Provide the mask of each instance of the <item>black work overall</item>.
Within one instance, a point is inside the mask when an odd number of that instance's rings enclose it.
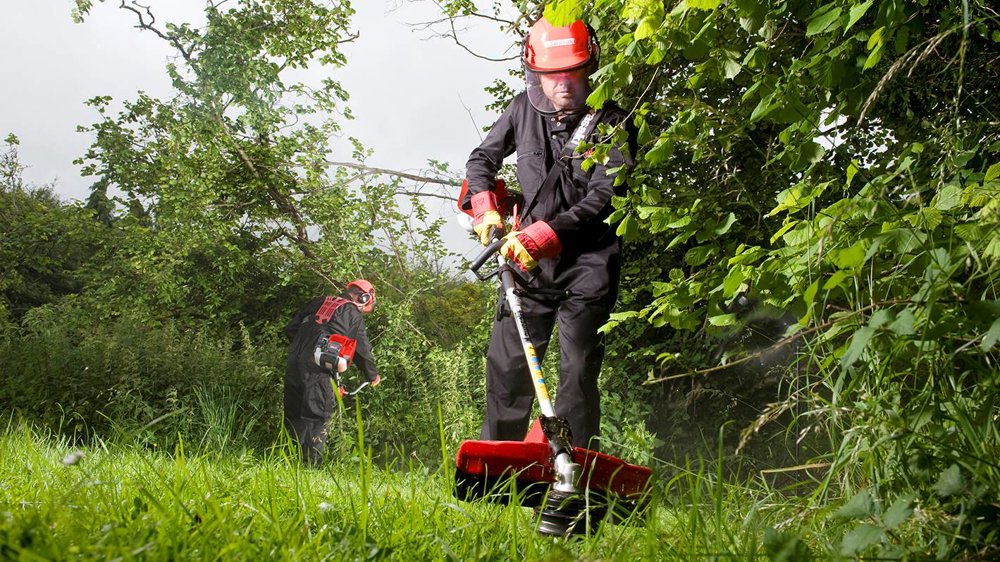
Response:
[[[544,360],[554,325],[558,321],[560,354],[558,387],[555,402],[556,415],[567,418],[575,445],[596,448],[600,427],[600,402],[598,379],[605,351],[604,337],[596,330],[607,321],[616,301],[621,264],[620,244],[613,227],[604,222],[612,211],[611,197],[616,194],[614,179],[606,171],[631,162],[619,149],[611,149],[607,165],[596,165],[584,172],[581,155],[573,159],[551,191],[541,194],[521,228],[535,221],[546,221],[557,235],[564,248],[559,257],[541,260],[529,288],[542,289],[545,295],[529,293],[522,298],[523,313],[528,332],[540,360]],[[516,96],[479,147],[473,151],[466,166],[470,196],[491,188],[503,159],[517,150],[517,177],[525,199],[531,201],[579,121],[579,116],[560,120],[536,113],[523,93]],[[487,354],[487,406],[480,439],[493,440],[520,440],[525,436],[535,395],[516,325],[508,314],[495,319]],[[614,125],[622,122],[627,115],[610,103],[598,113],[599,122]]]

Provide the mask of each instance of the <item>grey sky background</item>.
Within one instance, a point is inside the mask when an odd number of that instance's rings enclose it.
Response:
[[[95,4],[84,24],[71,21],[72,0],[0,0],[0,50],[3,54],[0,95],[0,139],[13,132],[20,138],[19,156],[28,167],[23,175],[29,184],[52,184],[65,200],[86,198],[94,178],[82,178],[73,160],[82,156],[91,142],[90,134],[75,131],[78,125],[89,125],[98,119],[97,112],[83,103],[98,94],[110,96],[116,101],[134,99],[140,90],[160,98],[170,96],[171,88],[164,68],[173,52],[155,35],[135,29],[135,14],[119,9],[117,0]],[[360,39],[343,47],[349,63],[332,74],[352,96],[348,104],[356,119],[342,122],[343,139],[332,139],[335,160],[350,160],[349,135],[375,151],[367,165],[420,173],[429,159],[447,162],[460,174],[466,158],[482,137],[481,129],[497,118],[483,108],[491,100],[483,88],[498,77],[510,81],[507,72],[516,62],[494,63],[473,56],[450,40],[432,37],[430,32],[413,28],[412,24],[441,18],[433,1],[354,0],[353,30],[360,31]],[[500,32],[495,24],[474,23],[462,33],[462,41],[479,53],[494,58],[509,57],[511,38]],[[147,0],[159,22],[202,22],[203,0]],[[451,212],[446,204],[430,203],[444,214]]]

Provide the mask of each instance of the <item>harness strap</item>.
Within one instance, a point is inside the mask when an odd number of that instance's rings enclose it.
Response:
[[[336,310],[341,306],[350,302],[346,299],[339,297],[333,297],[327,296],[322,304],[317,311],[315,320],[317,324],[324,324],[328,322]]]
[[[539,188],[520,214],[517,222],[522,223],[526,220],[538,201],[541,193],[552,188],[566,167],[568,162],[573,156],[578,145],[590,136],[597,124],[597,112],[591,110],[583,117],[562,149],[558,159],[554,163]]]

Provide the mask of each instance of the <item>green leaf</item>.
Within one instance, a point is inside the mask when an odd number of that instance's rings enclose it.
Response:
[[[961,199],[963,191],[959,186],[953,185],[947,185],[938,192],[932,203],[935,208],[941,211],[948,211],[953,209],[961,204]]]
[[[793,170],[802,171],[823,159],[827,151],[819,144],[813,141],[810,141],[796,145],[790,154],[791,159],[790,163]]]
[[[934,491],[941,497],[949,497],[960,493],[965,489],[965,484],[959,466],[953,463],[950,467],[942,472],[933,487]]]
[[[726,58],[723,63],[723,71],[725,78],[730,80],[734,78],[742,71],[742,67],[740,63],[736,60],[730,58]]]
[[[856,161],[852,160],[849,165],[847,171],[847,182],[846,184],[849,188],[854,178],[857,173],[858,173],[859,169]]]
[[[605,102],[611,97],[612,91],[612,87],[610,81],[603,81],[591,92],[587,99],[587,104],[593,107],[602,107]]]
[[[835,24],[840,17],[842,12],[841,8],[829,5],[821,7],[809,16],[806,33],[806,37],[819,34],[835,28]]]
[[[852,337],[850,344],[841,359],[841,363],[844,368],[850,367],[860,358],[868,344],[874,336],[876,332],[873,328],[866,326],[857,330]]]
[[[715,252],[715,247],[712,245],[704,245],[692,248],[687,251],[684,258],[686,263],[692,266],[699,266],[706,262],[711,255]]]
[[[803,181],[779,193],[776,198],[779,204],[765,216],[772,216],[783,211],[788,211],[790,214],[796,212],[807,206],[811,201],[824,192],[831,182],[823,182],[819,184],[813,184]]]
[[[634,32],[635,39],[640,40],[649,38],[655,34],[661,22],[660,18],[650,16],[642,19]]]
[[[673,238],[667,247],[668,250],[673,248],[680,244],[684,243],[694,235],[694,231],[681,231],[678,235]]]
[[[853,6],[850,10],[848,23],[845,28],[845,32],[847,31],[863,17],[873,3],[873,0],[868,0],[861,4]]]
[[[736,221],[735,213],[729,213],[724,221],[713,228],[712,232],[717,235],[723,235],[727,233]]]
[[[564,26],[569,24],[583,16],[583,4],[578,0],[558,0],[546,5],[543,13],[545,18],[555,26]]]
[[[707,10],[715,10],[721,4],[721,0],[686,0],[686,4],[688,8],[694,9]]]
[[[868,325],[874,329],[880,328],[887,323],[895,319],[895,314],[892,310],[883,308],[878,310],[873,313],[869,320]]]
[[[628,208],[618,208],[604,221],[608,224],[617,224],[629,212]]]
[[[852,556],[869,547],[881,541],[885,535],[884,530],[874,525],[866,523],[846,534],[842,540],[841,545],[841,554],[845,556]]]
[[[730,270],[723,283],[723,294],[727,297],[732,297],[739,291],[747,277],[743,267],[737,266]]]
[[[853,520],[866,518],[872,515],[874,511],[874,502],[870,494],[866,489],[853,496],[845,505],[844,505],[837,510],[833,515],[835,518],[843,520]]]
[[[656,144],[651,150],[646,153],[645,157],[645,161],[654,166],[661,163],[672,155],[674,147],[674,142],[665,136],[661,135]]]
[[[883,35],[885,31],[885,27],[880,27],[870,36],[866,46],[867,50],[871,51],[876,48],[881,46],[883,43]]]
[[[915,228],[927,230],[933,230],[942,223],[943,216],[940,210],[932,207],[924,207],[913,213],[908,214],[904,218],[907,222]]]
[[[897,499],[886,511],[882,518],[883,523],[887,529],[894,529],[907,520],[913,512],[912,504],[914,497],[913,495],[904,495]]]
[[[738,323],[737,317],[735,313],[729,313],[720,315],[712,316],[708,318],[709,324],[716,326],[730,326],[734,325]]]
[[[911,310],[907,308],[900,312],[889,326],[889,330],[895,334],[901,336],[910,336],[916,333],[915,326],[916,320],[915,316]]]
[[[981,346],[984,352],[989,352],[1000,339],[1000,319],[996,319],[991,326],[988,331],[984,334]]]
[[[619,225],[616,231],[616,234],[626,240],[630,240],[634,239],[638,232],[638,224],[634,216],[630,212]]]
[[[834,272],[824,284],[823,289],[827,291],[830,291],[843,285],[844,280],[854,277],[851,272],[843,270],[839,270]]]
[[[987,183],[996,179],[1000,176],[1000,161],[990,166],[985,175],[984,179],[984,183]]]
[[[884,45],[880,42],[874,50],[870,53],[865,62],[862,70],[867,70],[877,65],[881,60],[884,48]]]
[[[803,294],[803,300],[807,306],[811,306],[814,301],[819,288],[819,279],[817,279],[811,283]]]
[[[954,231],[962,240],[975,244],[979,242],[984,238],[985,230],[981,224],[975,223],[963,223],[955,226]]]
[[[773,244],[780,238],[782,238],[786,232],[800,224],[801,221],[797,220],[793,220],[788,222],[781,227],[770,239],[770,243]],[[770,216],[770,212],[767,216]]]
[[[765,117],[776,109],[780,107],[780,103],[774,102],[774,94],[772,93],[762,98],[752,112],[750,118],[750,122],[752,123]]]
[[[648,123],[645,119],[642,119],[639,128],[637,139],[637,141],[640,145],[644,145],[652,141],[654,138]],[[639,123],[639,117],[635,120]]]
[[[828,254],[828,258],[834,265],[840,269],[852,269],[857,268],[863,265],[865,260],[867,246],[865,241],[860,241],[847,248],[834,250]]]
[[[615,312],[611,314],[608,321],[602,326],[598,330],[599,333],[606,334],[610,332],[616,326],[628,320],[639,316],[639,312],[635,311],[624,311],[620,312]]]
[[[669,223],[664,225],[664,229],[676,229],[681,228],[690,224],[692,219],[690,215],[685,215]]]

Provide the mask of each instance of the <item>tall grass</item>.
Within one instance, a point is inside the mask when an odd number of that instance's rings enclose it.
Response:
[[[778,519],[764,508],[764,498],[749,500],[745,489],[688,469],[663,487],[674,499],[658,496],[640,524],[620,525],[602,524],[593,535],[567,540],[549,538],[535,533],[532,511],[523,507],[457,502],[450,493],[451,474],[446,469],[429,472],[410,457],[391,470],[379,469],[363,446],[347,461],[334,461],[318,470],[302,468],[296,457],[277,447],[265,455],[225,454],[200,450],[197,438],[191,451],[182,437],[172,452],[151,451],[133,444],[99,442],[79,452],[65,439],[33,431],[23,425],[9,425],[0,437],[0,554],[5,559],[262,559],[317,560],[324,559],[435,560],[512,559],[551,560],[688,559],[695,557],[750,559],[764,557],[762,536]]]
[[[681,466],[656,463],[659,474],[673,474],[658,481],[648,510],[625,524],[602,523],[591,534],[573,539],[553,539],[536,533],[532,510],[517,506],[459,502],[451,495],[450,451],[442,447],[443,467],[431,471],[412,456],[401,458],[388,469],[377,466],[367,445],[359,410],[355,409],[356,434],[352,454],[331,460],[320,469],[303,468],[289,447],[275,447],[260,455],[231,447],[221,454],[208,436],[180,437],[172,451],[152,450],[134,442],[107,442],[94,438],[86,449],[77,449],[65,438],[10,422],[0,436],[0,559],[160,560],[164,559],[388,560],[779,560],[901,558],[935,559],[935,546],[919,531],[922,522],[908,516],[908,505],[878,506],[871,496],[855,497],[845,505],[813,503],[808,496],[788,496],[756,475],[739,482],[732,481],[731,458],[720,454],[710,462],[690,461]],[[206,435],[227,435],[219,426]]]

